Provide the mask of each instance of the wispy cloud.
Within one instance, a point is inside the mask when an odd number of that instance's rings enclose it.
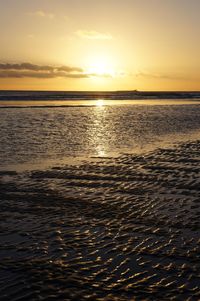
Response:
[[[53,19],[55,16],[53,13],[42,11],[44,10],[40,10],[36,11],[32,13],[29,14],[40,17],[45,18]]]
[[[96,40],[109,40],[113,39],[112,35],[109,33],[103,33],[92,30],[79,30],[74,33],[81,38],[85,39]]]
[[[142,72],[138,72],[136,75],[136,77],[140,78],[153,79],[157,79],[174,80],[185,80],[186,78],[182,76],[177,74],[157,73]]]
[[[42,78],[46,79],[51,78],[80,78],[101,77],[107,77],[110,75],[106,74],[101,74],[89,73],[85,72],[82,68],[77,67],[65,66],[40,65],[38,65],[27,62],[18,64],[4,63],[0,63],[0,78]]]

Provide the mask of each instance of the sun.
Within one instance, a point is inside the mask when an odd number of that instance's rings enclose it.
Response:
[[[112,60],[109,56],[103,55],[98,55],[88,58],[86,65],[87,65],[86,67],[87,73],[88,73],[94,76],[101,77],[112,77],[115,75],[115,71],[114,64]]]

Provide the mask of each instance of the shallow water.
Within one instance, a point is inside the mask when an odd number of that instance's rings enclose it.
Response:
[[[199,137],[200,121],[200,105],[196,104],[184,105],[129,105],[107,106],[81,107],[51,108],[0,108],[0,167],[6,169],[18,168],[25,169],[36,168],[62,163],[70,162],[98,156],[116,156],[127,153],[145,152],[159,146],[168,145],[170,143],[189,139],[195,135]]]

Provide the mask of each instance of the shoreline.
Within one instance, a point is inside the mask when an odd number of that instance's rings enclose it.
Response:
[[[170,99],[158,99],[154,98],[144,99],[115,99],[93,98],[91,99],[80,99],[46,100],[0,100],[0,109],[39,109],[46,108],[44,109],[61,108],[75,108],[79,107],[80,108],[95,107],[124,106],[132,105],[137,106],[144,106],[142,105],[155,106],[190,105],[200,105],[200,98]]]
[[[195,129],[185,133],[180,132],[171,134],[166,134],[159,137],[159,140],[149,143],[145,145],[141,144],[136,145],[133,151],[130,150],[130,148],[118,150],[119,151],[109,151],[104,153],[103,155],[99,154],[82,154],[78,153],[73,156],[69,155],[64,157],[63,156],[55,158],[55,156],[52,158],[44,158],[41,160],[31,160],[18,163],[10,162],[3,163],[5,164],[0,163],[0,168],[2,173],[7,172],[21,174],[34,171],[40,170],[46,170],[58,167],[61,169],[66,167],[64,166],[79,166],[83,164],[89,164],[95,162],[99,160],[103,160],[118,159],[124,156],[147,156],[151,153],[157,152],[160,148],[164,150],[165,149],[170,148],[174,149],[185,143],[189,143],[197,140],[198,141],[200,137],[199,134],[199,130]]]

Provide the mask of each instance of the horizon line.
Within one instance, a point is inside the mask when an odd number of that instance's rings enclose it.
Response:
[[[76,93],[121,93],[125,92],[140,93],[164,93],[162,92],[169,93],[200,93],[200,90],[139,90],[135,89],[131,90],[130,89],[114,90],[49,90],[45,89],[41,90],[33,89],[35,90],[27,89],[0,89],[0,92],[57,92]]]

